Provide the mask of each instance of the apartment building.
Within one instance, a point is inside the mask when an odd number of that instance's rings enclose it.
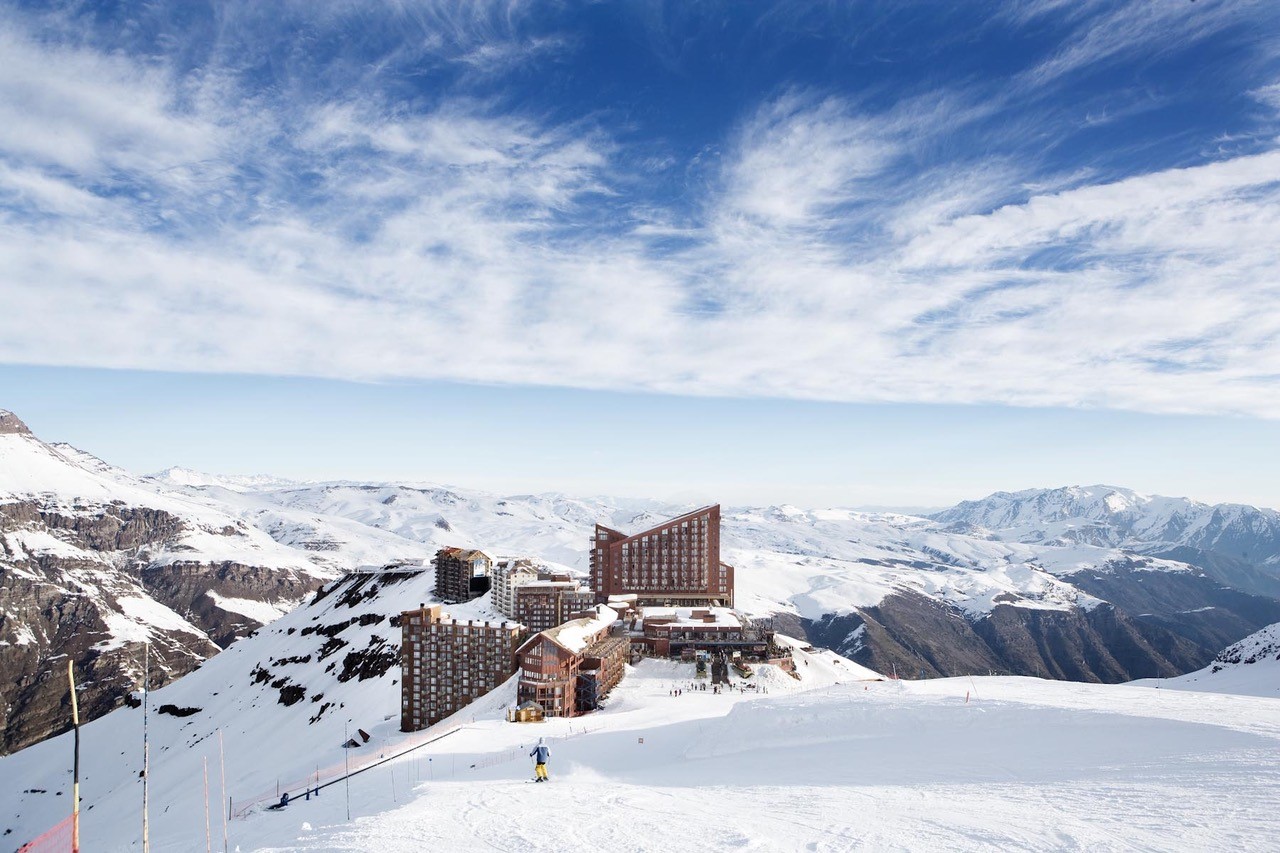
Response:
[[[527,632],[516,622],[455,621],[437,604],[401,613],[402,712],[401,731],[416,731],[444,719],[501,684],[516,671],[516,652]]]
[[[438,551],[433,561],[436,571],[435,595],[445,602],[455,603],[464,602],[482,595],[489,590],[490,576],[493,560],[482,551],[455,547],[446,547]]]
[[[568,621],[578,614],[593,609],[595,602],[595,592],[566,573],[542,571],[534,581],[523,582],[514,589],[513,616],[533,633],[547,630]]]
[[[494,609],[507,616],[515,619],[515,590],[521,585],[538,580],[538,569],[530,560],[523,558],[497,558],[491,570],[491,597]]]
[[[630,653],[631,645],[629,637],[622,631],[601,637],[584,651],[575,686],[575,713],[582,714],[598,708],[600,702],[622,679]]]
[[[606,607],[596,606],[593,617],[575,619],[530,637],[517,651],[520,680],[518,684],[518,702],[535,701],[542,707],[546,716],[572,717],[594,709],[606,693],[621,680],[628,654],[629,640],[623,632],[613,633],[617,613]],[[590,689],[580,683],[585,678],[593,684]]]
[[[702,508],[670,520],[637,534],[630,535],[596,524],[590,557],[591,583],[598,602],[605,602],[612,596],[635,596],[637,605],[676,606],[733,606],[734,568],[720,561],[720,505]]]

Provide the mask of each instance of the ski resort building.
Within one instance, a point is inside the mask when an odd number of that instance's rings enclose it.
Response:
[[[516,652],[526,632],[523,626],[513,622],[455,621],[444,612],[439,604],[401,613],[402,712],[401,731],[416,731],[444,719],[504,682],[516,671]]]
[[[494,609],[508,617],[515,618],[515,591],[521,585],[538,580],[538,569],[531,560],[524,558],[499,558],[494,562],[491,572],[491,597]]]
[[[730,608],[668,608],[646,607],[630,621],[630,632],[634,642],[643,653],[660,657],[688,657],[699,651],[718,653],[737,653],[746,658],[764,660],[773,652],[773,631],[754,625]]]
[[[641,533],[630,535],[596,524],[590,557],[591,581],[598,602],[605,602],[612,596],[635,595],[638,605],[681,606],[733,606],[734,568],[720,561],[720,505],[702,508],[665,522]]]
[[[535,580],[522,583],[514,589],[514,599],[513,616],[533,633],[550,629],[563,623],[586,611],[591,611],[595,603],[595,592],[566,573],[542,571]]]
[[[593,617],[576,619],[537,634],[525,641],[517,652],[520,675],[518,694],[518,702],[536,702],[548,717],[572,717],[594,710],[602,699],[622,678],[630,650],[630,642],[622,627],[616,623],[616,613],[607,607],[597,606]]]
[[[433,561],[436,571],[435,595],[445,602],[456,603],[468,601],[489,591],[492,559],[482,551],[455,547],[446,547],[438,551]]]

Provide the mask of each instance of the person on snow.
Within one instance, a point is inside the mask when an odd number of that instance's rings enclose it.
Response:
[[[543,738],[539,738],[538,743],[529,754],[535,761],[535,782],[548,781],[546,766],[550,753],[550,749],[546,746]]]

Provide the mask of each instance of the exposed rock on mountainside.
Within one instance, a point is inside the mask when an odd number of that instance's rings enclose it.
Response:
[[[177,469],[141,479],[66,445],[43,445],[7,412],[0,419],[0,677],[5,680],[2,722],[8,747],[31,742],[60,727],[66,690],[55,655],[65,647],[95,680],[83,702],[95,714],[136,685],[139,643],[150,636],[159,664],[152,673],[159,684],[284,611],[325,578],[363,564],[420,563],[445,544],[479,548],[584,570],[594,523],[634,531],[693,508],[653,501],[542,495],[503,496],[427,484],[282,481],[268,476],[218,476]],[[1151,497],[1105,486],[997,494],[928,518],[840,509],[804,510],[795,507],[725,508],[722,556],[737,567],[737,603],[749,616],[774,618],[779,627],[849,654],[874,668],[908,676],[1003,672],[1105,682],[1184,672],[1206,664],[1220,648],[1280,618],[1280,530],[1274,511]],[[390,636],[363,634],[374,622],[310,626],[329,676],[355,681],[394,664]],[[261,663],[276,702],[299,703],[314,698],[283,661]],[[330,594],[361,597],[372,589],[357,583]],[[393,613],[359,615],[387,627]]]
[[[1209,665],[1197,671],[1169,679],[1135,682],[1143,686],[1280,698],[1280,622],[1268,626],[1229,646],[1218,654]]]
[[[1183,667],[1181,671],[1203,666],[1212,655],[1211,649],[1220,649],[1263,626],[1280,620],[1280,600],[1246,593],[1225,587],[1210,577],[1193,573],[1165,573],[1155,579],[1149,571],[1113,567],[1111,571],[1103,573],[1087,571],[1065,576],[1072,584],[1132,615],[1137,622],[1163,628],[1192,642],[1202,650],[1191,667]]]
[[[998,605],[989,613],[976,618],[955,608],[915,593],[889,595],[877,605],[839,616],[834,614],[806,625],[809,638],[877,670],[914,678],[991,672],[1093,682],[1118,682],[1140,677],[1171,676],[1203,664],[1206,654],[1200,646],[1163,628],[1138,623],[1122,610],[1105,604],[1090,609],[1050,610]]]
[[[143,642],[151,643],[151,687],[159,686],[193,669],[224,646],[291,607],[333,571],[313,564],[232,516],[152,489],[86,454],[41,443],[15,415],[0,411],[0,697],[0,749],[9,753],[69,726],[65,657],[77,665],[82,718],[91,719],[115,707],[141,682]]]

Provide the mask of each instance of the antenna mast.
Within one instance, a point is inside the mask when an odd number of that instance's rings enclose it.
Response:
[[[149,641],[144,646],[143,712],[143,752],[142,823],[142,843],[143,853],[149,853],[148,787],[149,781],[149,749],[147,723],[148,719],[149,684]]]

